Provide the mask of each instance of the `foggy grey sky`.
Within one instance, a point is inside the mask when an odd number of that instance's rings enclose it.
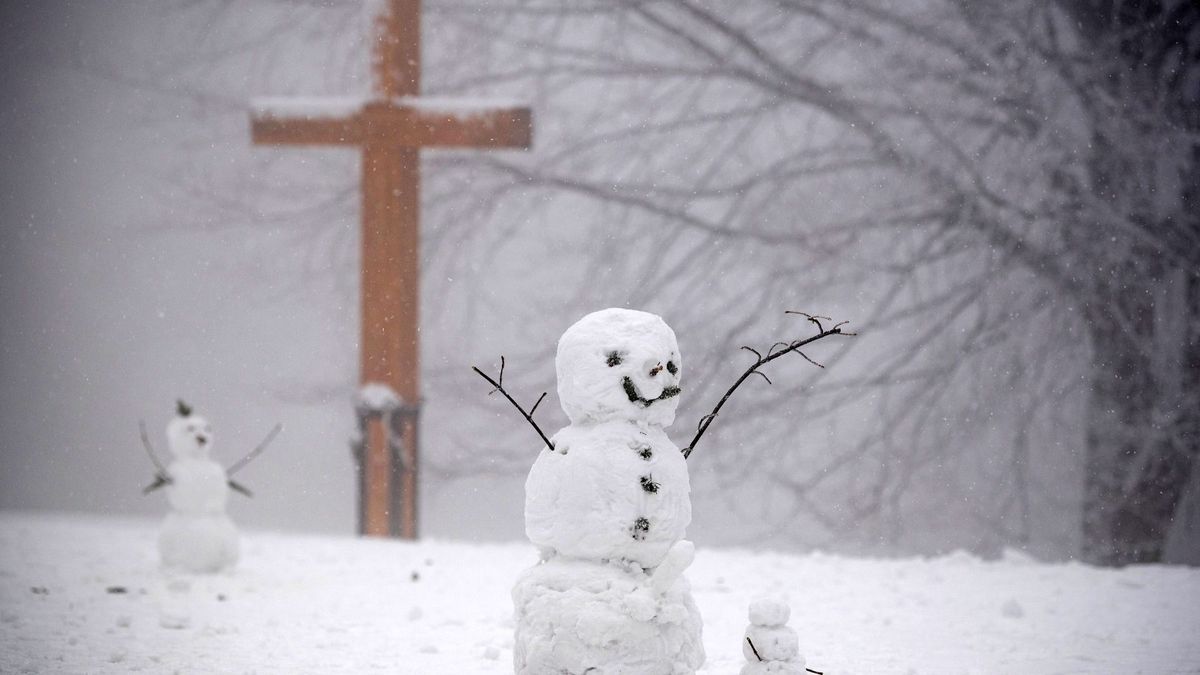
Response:
[[[153,474],[136,435],[138,419],[145,419],[160,454],[166,450],[162,430],[181,396],[212,421],[216,436],[213,454],[227,465],[254,446],[277,420],[286,427],[269,451],[241,474],[256,498],[232,497],[232,518],[246,527],[351,532],[354,528],[354,468],[350,453],[358,328],[355,259],[337,260],[338,251],[356,259],[358,222],[355,209],[327,221],[328,237],[341,237],[333,251],[302,245],[278,226],[255,227],[181,210],[180,191],[206,188],[179,177],[180,153],[195,153],[195,166],[241,165],[272,151],[298,163],[324,166],[332,184],[357,178],[357,153],[345,150],[253,150],[244,113],[206,120],[183,101],[121,82],[148,76],[144,69],[178,55],[164,27],[188,36],[198,23],[137,2],[58,2],[5,5],[0,52],[7,100],[0,111],[5,136],[0,241],[0,433],[0,507],[90,511],[158,517],[164,510],[162,495],[140,495]],[[521,537],[521,471],[422,485],[422,524],[426,534],[506,539]],[[365,88],[357,71],[325,70],[326,54],[310,50],[293,52],[274,89],[256,84],[250,94],[355,92]],[[460,402],[427,395],[425,420],[455,419]],[[448,347],[455,361],[432,363],[433,350],[425,347],[426,367],[468,371],[461,344]],[[492,251],[498,268],[522,264],[528,251]],[[269,24],[273,5],[239,15],[246,25]],[[460,444],[426,435],[426,449]],[[560,327],[545,327],[542,338],[550,349]],[[426,317],[446,313],[442,305],[425,304]],[[480,336],[458,334],[453,339],[478,343]],[[499,354],[503,340],[483,352]],[[227,96],[248,99],[231,86]],[[234,70],[235,82],[249,76]]]
[[[1089,363],[1077,299],[985,234],[989,217],[1007,218],[1037,246],[1075,235],[1054,210],[1073,199],[1058,178],[1087,172],[1087,132],[1068,87],[1031,48],[1028,19],[1017,10],[946,11],[934,5],[917,18],[982,43],[967,50],[879,22],[868,50],[854,28],[872,17],[847,8],[829,42],[816,37],[829,27],[795,12],[781,25],[768,5],[749,5],[728,16],[817,81],[855,91],[848,114],[832,114],[823,86],[793,91],[737,59],[696,53],[685,16],[675,28],[604,12],[557,17],[480,5],[426,3],[424,93],[528,99],[534,105],[534,149],[485,163],[443,151],[424,153],[422,233],[422,524],[425,535],[520,539],[523,477],[537,450],[531,431],[468,370],[509,357],[508,381],[524,394],[552,393],[538,415],[550,434],[566,422],[554,398],[553,348],[560,333],[579,316],[605,306],[628,306],[660,313],[677,332],[687,373],[672,436],[680,444],[745,364],[741,344],[765,346],[812,328],[783,309],[815,310],[868,328],[850,347],[824,350],[828,371],[800,362],[775,365],[775,386],[746,387],[691,463],[696,541],[932,553],[960,547],[990,555],[1014,541],[1053,558],[1078,549]],[[257,498],[232,497],[233,519],[248,527],[350,532],[354,526],[354,471],[348,445],[357,372],[358,155],[355,150],[252,148],[246,106],[253,96],[354,95],[367,89],[360,3],[169,3],[127,1],[5,3],[0,26],[0,336],[0,508],[75,510],[158,517],[163,497],[139,495],[152,470],[138,443],[137,422],[145,418],[156,444],[180,396],[214,424],[216,457],[227,465],[251,448],[276,421],[286,428],[269,452],[240,475]],[[1035,114],[987,91],[1019,91]],[[1011,21],[994,43],[987,28],[992,19]]]
[[[139,496],[151,470],[137,443],[137,420],[144,417],[158,442],[176,397],[184,397],[212,421],[217,437],[214,453],[227,464],[251,447],[278,420],[286,429],[268,453],[243,474],[256,499],[233,498],[233,518],[248,527],[350,531],[353,527],[353,470],[348,449],[356,366],[357,312],[353,286],[309,276],[303,257],[355,256],[357,224],[353,209],[332,212],[327,231],[344,234],[337,247],[289,245],[284,229],[189,213],[179,191],[207,188],[175,173],[181,163],[244,174],[251,158],[273,152],[300,167],[300,175],[341,185],[358,170],[351,151],[250,149],[248,126],[241,115],[207,116],[172,98],[118,81],[180,54],[171,36],[201,30],[202,20],[185,15],[164,20],[137,1],[104,5],[67,2],[6,9],[4,48],[5,90],[16,94],[3,110],[6,133],[3,269],[4,347],[0,420],[5,438],[0,506],[158,515],[162,498]],[[619,239],[574,247],[594,252],[592,260],[555,257],[582,217],[567,203],[540,207],[517,229],[426,263],[423,313],[427,323],[423,351],[426,375],[423,446],[427,471],[440,461],[445,471],[469,475],[458,480],[424,480],[422,524],[429,535],[520,538],[523,473],[536,448],[509,409],[493,407],[472,384],[433,391],[430,373],[456,384],[469,377],[467,366],[521,350],[541,350],[544,361],[513,366],[511,377],[552,387],[554,341],[570,321],[595,307],[630,304],[663,313],[679,334],[685,361],[700,348],[717,349],[722,323],[705,318],[703,305],[672,308],[662,289],[643,289],[633,280],[589,284],[587,306],[568,294],[571,284],[546,284],[529,266],[544,274],[556,264],[601,275],[614,273],[603,256],[625,257],[640,250]],[[354,93],[365,86],[356,71],[327,64],[326,42],[307,40],[300,25],[294,41],[281,59],[266,86],[257,58],[214,67],[206,76],[223,95]],[[719,530],[731,541],[772,536],[767,526],[727,521],[737,493],[712,488],[712,465],[697,464],[692,481],[707,486],[709,498],[696,500],[695,536]],[[691,387],[715,366],[693,363],[673,435],[683,436],[709,403]],[[575,121],[535,112],[535,152],[547,152],[543,133]],[[702,271],[701,284],[739,292],[738,275],[717,267]],[[773,314],[795,303],[814,301],[793,288],[762,309]],[[453,249],[453,232],[438,229],[426,209],[423,235]],[[499,469],[488,469],[491,442],[517,443]],[[237,14],[241,26],[273,25],[268,2],[262,13]],[[839,431],[833,423],[810,431],[804,443],[812,448]],[[437,29],[426,31],[427,51],[453,53],[455,43],[439,41]],[[861,317],[862,300],[824,306]],[[564,420],[554,404],[543,410],[549,430]],[[530,324],[508,307],[530,308],[543,319]],[[231,187],[217,185],[210,201],[223,200]],[[353,270],[354,261],[335,259],[333,270]],[[310,182],[284,183],[284,190],[307,190]],[[752,331],[760,341],[777,318]],[[842,422],[853,438],[856,412]],[[576,106],[570,113],[586,120],[587,106]],[[637,233],[639,221],[619,225]]]
[[[83,73],[63,62],[72,49],[110,45],[92,56],[121,59],[120,46],[141,39],[135,5],[111,3],[6,3],[0,49],[6,99],[0,117],[4,140],[0,284],[2,352],[0,427],[3,437],[0,507],[95,510],[155,514],[162,511],[161,495],[142,498],[139,490],[151,474],[137,440],[137,419],[145,418],[161,453],[165,443],[161,432],[179,395],[211,418],[217,437],[214,453],[227,464],[253,446],[277,419],[287,428],[268,455],[245,471],[245,482],[258,490],[252,504],[234,502],[233,517],[250,526],[349,531],[353,526],[350,461],[346,443],[353,358],[339,355],[354,348],[356,313],[340,298],[313,288],[300,295],[279,292],[290,281],[253,272],[255,232],[191,232],[171,227],[173,214],[164,206],[162,174],[176,145],[158,129],[137,126],[147,107],[171,103]],[[272,389],[329,383],[344,383],[335,405],[283,405]]]

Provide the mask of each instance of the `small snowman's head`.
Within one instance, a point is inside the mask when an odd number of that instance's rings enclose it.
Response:
[[[168,446],[170,451],[178,459],[207,457],[213,438],[210,425],[204,418],[193,414],[193,409],[180,399],[177,403],[177,416],[168,423],[167,430]]]
[[[627,309],[611,308],[586,315],[568,329],[559,340],[556,358],[559,399],[571,423],[593,423],[620,419],[666,426],[673,422],[677,405],[682,367],[676,335],[658,315]]]

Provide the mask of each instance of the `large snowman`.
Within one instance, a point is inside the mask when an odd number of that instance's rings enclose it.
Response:
[[[168,480],[165,485],[170,510],[162,523],[158,544],[162,564],[166,569],[193,573],[214,573],[230,569],[236,564],[239,552],[238,532],[225,510],[229,492],[229,480],[225,469],[209,456],[213,438],[209,423],[180,401],[177,415],[167,425],[168,446],[173,458],[166,471]]]
[[[521,575],[513,591],[516,618],[515,667],[517,674],[579,673],[656,675],[694,673],[704,661],[700,617],[682,573],[692,560],[694,547],[682,538],[691,519],[690,488],[685,458],[663,430],[674,420],[683,369],[675,334],[659,316],[640,311],[608,309],[587,315],[562,334],[556,360],[559,400],[571,423],[556,434],[536,459],[526,482],[525,532],[541,553],[541,562]]]

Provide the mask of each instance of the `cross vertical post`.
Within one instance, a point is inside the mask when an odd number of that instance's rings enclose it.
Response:
[[[372,20],[371,96],[367,98],[308,103],[285,99],[256,100],[252,114],[252,139],[255,144],[288,145],[325,144],[361,146],[362,165],[361,310],[360,383],[386,385],[397,394],[405,411],[398,425],[387,425],[381,415],[368,416],[361,455],[360,534],[417,538],[418,449],[417,412],[421,403],[419,373],[420,147],[528,148],[531,138],[531,112],[526,106],[496,102],[470,103],[420,97],[420,0],[386,0]]]

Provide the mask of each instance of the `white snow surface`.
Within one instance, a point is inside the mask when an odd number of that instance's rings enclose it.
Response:
[[[233,575],[167,577],[159,572],[155,551],[156,522],[82,516],[0,512],[0,673],[347,673],[478,674],[512,672],[512,581],[538,557],[530,544],[486,545],[438,541],[405,542],[244,532],[243,563]],[[703,621],[707,663],[699,672],[730,675],[743,667],[742,640],[750,601],[765,596],[786,596],[808,666],[831,675],[851,673],[1043,674],[1058,673],[1200,673],[1200,570],[1162,565],[1106,570],[1075,564],[1039,564],[1017,554],[991,563],[960,553],[932,559],[883,560],[709,549],[701,545],[688,574]],[[1009,602],[1024,608],[1019,617],[1003,609]]]

